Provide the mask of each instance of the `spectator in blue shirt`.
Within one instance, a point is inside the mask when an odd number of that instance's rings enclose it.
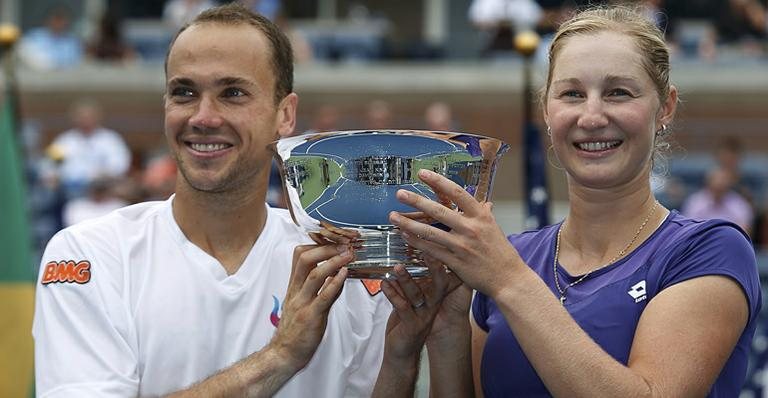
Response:
[[[82,62],[84,51],[81,39],[71,32],[71,15],[70,10],[62,6],[54,6],[47,14],[44,26],[29,30],[22,39],[20,46],[20,54],[24,62],[33,68],[46,70],[70,68],[77,66]]]

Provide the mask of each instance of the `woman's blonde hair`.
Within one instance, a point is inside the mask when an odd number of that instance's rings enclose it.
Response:
[[[556,32],[549,49],[548,56],[549,63],[546,84],[541,93],[541,105],[546,107],[546,99],[549,93],[554,68],[559,54],[566,43],[568,38],[574,36],[595,34],[601,32],[615,32],[627,35],[633,42],[642,59],[642,66],[654,84],[661,104],[667,100],[670,92],[669,72],[670,74],[669,49],[664,38],[664,34],[640,7],[633,7],[622,5],[597,6],[586,9],[578,13],[572,18],[563,23]],[[658,174],[666,174],[667,156],[673,145],[668,135],[669,131],[665,125],[661,130],[656,132],[652,163]]]
[[[545,90],[541,93],[544,101],[549,92],[551,81],[557,58],[568,38],[573,36],[593,34],[606,31],[621,33],[631,38],[642,57],[642,66],[655,85],[661,104],[667,99],[670,90],[669,75],[670,68],[669,59],[669,49],[664,39],[664,33],[638,8],[633,8],[626,6],[599,6],[583,10],[561,25],[555,34],[548,53],[549,64]]]

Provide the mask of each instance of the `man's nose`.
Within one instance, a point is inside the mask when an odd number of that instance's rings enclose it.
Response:
[[[189,124],[193,127],[204,129],[217,128],[221,126],[223,122],[219,106],[215,100],[204,95],[199,102],[194,113],[189,120]]]

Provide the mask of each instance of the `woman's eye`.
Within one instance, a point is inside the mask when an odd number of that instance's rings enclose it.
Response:
[[[572,98],[579,98],[582,96],[581,95],[578,91],[574,90],[566,90],[560,94],[561,97]]]
[[[631,96],[631,94],[628,90],[619,88],[618,88],[611,90],[609,94],[611,96]]]

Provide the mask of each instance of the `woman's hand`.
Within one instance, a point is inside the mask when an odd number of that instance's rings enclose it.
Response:
[[[504,281],[512,278],[514,266],[522,263],[517,253],[496,223],[490,202],[480,203],[471,195],[459,186],[446,178],[423,168],[419,173],[419,178],[433,190],[439,198],[450,200],[458,206],[458,212],[415,193],[404,190],[397,191],[398,200],[422,212],[428,217],[448,226],[451,231],[445,231],[430,225],[415,221],[396,212],[390,213],[390,222],[399,227],[408,244],[448,266],[459,278],[472,287],[494,297],[494,289],[499,289],[505,285]]]
[[[407,362],[417,360],[426,339],[432,329],[433,322],[437,314],[441,309],[444,298],[459,284],[451,281],[450,275],[441,264],[435,261],[430,261],[426,263],[430,276],[416,280],[413,279],[403,266],[399,265],[394,267],[396,279],[382,281],[382,290],[393,306],[393,312],[387,324],[385,354],[390,360]]]

